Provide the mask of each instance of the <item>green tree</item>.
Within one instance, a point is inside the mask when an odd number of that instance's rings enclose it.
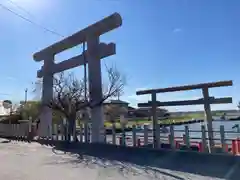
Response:
[[[25,120],[29,119],[29,117],[33,117],[32,118],[34,121],[39,115],[40,105],[41,105],[40,101],[29,101],[25,102],[20,102],[20,106],[17,111],[21,116],[22,119]]]
[[[16,114],[19,114],[22,120],[26,120],[29,119],[30,116],[34,122],[35,121],[39,118],[41,106],[41,102],[39,101],[28,101],[26,102],[20,102],[21,106],[17,109]],[[53,123],[55,124],[59,124],[61,120],[63,115],[59,112],[55,110],[53,110]]]

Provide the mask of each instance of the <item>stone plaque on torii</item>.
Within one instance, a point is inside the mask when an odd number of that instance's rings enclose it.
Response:
[[[33,59],[38,62],[43,60],[44,64],[41,69],[37,73],[37,78],[43,78],[42,97],[42,101],[43,107],[41,111],[40,120],[40,127],[39,136],[45,137],[51,135],[52,123],[52,109],[47,106],[53,96],[53,75],[60,72],[76,67],[83,65],[85,62],[88,63],[88,77],[89,84],[90,100],[94,103],[101,101],[102,97],[102,89],[101,68],[101,64],[100,59],[116,54],[116,47],[114,43],[105,44],[99,42],[99,38],[101,35],[121,26],[122,24],[122,18],[118,13],[114,13],[98,22],[54,44],[34,54]],[[92,142],[104,142],[104,136],[102,130],[104,127],[103,111],[102,106],[97,106],[91,109],[92,131]],[[54,61],[54,56],[59,53],[65,50],[69,49],[78,45],[86,42],[87,46],[87,50],[81,54],[56,64]],[[86,56],[86,61],[85,58],[85,54]]]

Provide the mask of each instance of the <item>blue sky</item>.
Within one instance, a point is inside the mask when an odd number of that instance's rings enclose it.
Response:
[[[152,0],[43,0],[12,0],[15,5],[8,0],[1,0],[0,3],[14,11],[46,27],[53,29],[62,35],[67,36],[115,12],[120,13],[123,19],[122,27],[102,36],[100,41],[107,42],[115,42],[117,46],[117,54],[103,60],[107,65],[115,64],[127,77],[128,81],[123,98],[135,106],[139,102],[144,102],[150,98],[146,96],[135,96],[136,89],[156,88],[180,85],[225,80],[233,80],[235,86],[231,87],[210,90],[211,94],[217,97],[224,96],[233,96],[233,104],[211,106],[214,109],[235,109],[237,102],[240,98],[239,92],[240,88],[239,68],[240,48],[240,1],[236,0]],[[10,99],[17,101],[24,98],[24,89],[32,87],[31,82],[36,81],[36,72],[42,64],[33,61],[32,54],[62,38],[27,22],[0,7],[0,24],[1,34],[0,38],[1,52],[0,81],[2,85],[0,91],[0,99]],[[193,99],[201,97],[201,91],[186,91],[186,92],[162,94],[158,97],[160,101],[186,99]],[[55,57],[58,62],[67,58],[81,53],[81,46]],[[187,106],[181,107],[167,108],[171,110],[200,110],[203,106]],[[82,77],[83,67],[72,69],[77,76]],[[30,14],[16,6],[20,6],[29,12]],[[29,98],[34,95],[30,93]]]

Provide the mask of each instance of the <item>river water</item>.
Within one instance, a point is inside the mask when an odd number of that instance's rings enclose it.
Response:
[[[213,128],[215,141],[220,142],[220,126],[222,125],[224,126],[225,134],[225,138],[228,144],[230,144],[232,139],[240,138],[240,132],[236,129],[238,128],[232,128],[233,126],[237,124],[240,126],[240,121],[231,121],[223,120],[225,121],[215,120],[217,121],[213,121]],[[189,136],[192,142],[193,141],[201,141],[202,134],[201,131],[201,126],[204,125],[206,126],[206,124],[204,123],[193,123],[195,124],[190,124],[186,125],[189,127]],[[174,137],[177,139],[182,139],[184,132],[186,124],[184,125],[180,125],[174,126]],[[144,137],[143,130],[138,130],[137,132],[137,136],[140,137]],[[160,135],[162,139],[166,139],[169,134],[170,133],[160,133]],[[150,136],[148,137],[152,137],[152,131],[149,131],[148,135]],[[128,136],[132,136],[132,132],[128,132],[127,135]],[[207,131],[207,126],[206,128]],[[195,132],[198,131],[200,132]]]
[[[220,126],[223,125],[226,133],[225,134],[225,138],[228,139],[235,139],[239,137],[240,137],[240,132],[236,129],[231,128],[236,124],[240,125],[240,121],[213,121],[213,125],[214,137],[216,138],[220,138]],[[189,124],[188,126],[190,131],[189,136],[193,138],[197,138],[202,136],[201,130],[201,126],[203,125],[207,126],[206,125],[205,123],[196,123],[192,124]],[[185,133],[183,132],[177,132],[179,129],[180,131],[185,129],[185,125],[180,125],[182,126],[175,126],[174,129],[176,130],[175,135],[176,136],[181,136]],[[199,132],[190,132],[192,131],[201,131]]]

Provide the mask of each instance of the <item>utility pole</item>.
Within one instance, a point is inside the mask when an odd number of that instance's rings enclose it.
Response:
[[[27,102],[27,95],[28,89],[26,87],[25,92],[25,105]]]

